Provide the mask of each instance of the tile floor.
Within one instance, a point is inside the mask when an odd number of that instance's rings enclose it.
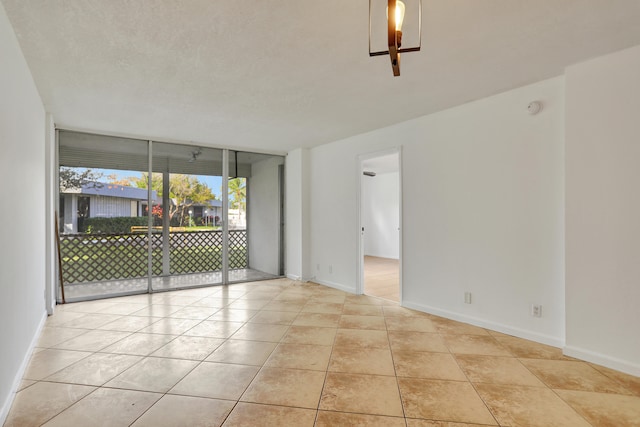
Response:
[[[392,301],[399,302],[400,271],[398,259],[385,258],[369,256],[364,256],[364,294],[384,298]]]
[[[561,355],[561,350],[400,307],[391,301],[365,296],[356,296],[322,286],[280,279],[269,281],[135,296],[63,305],[48,319],[5,426],[264,426],[389,426],[426,427],[501,426],[640,426],[640,379]]]

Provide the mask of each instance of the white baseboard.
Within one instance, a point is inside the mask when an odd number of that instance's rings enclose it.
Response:
[[[329,287],[343,291],[348,293],[353,294],[356,292],[355,288],[350,288],[340,284],[328,281],[323,280],[319,280],[313,277],[310,281]]]
[[[47,318],[47,312],[45,310],[34,335],[27,351],[19,368],[14,377],[11,392],[7,397],[0,410],[0,425],[4,425],[17,391],[28,366],[31,356],[40,336],[46,320]]]
[[[565,344],[564,340],[560,338],[522,329],[499,323],[454,312],[411,302],[403,301],[403,306],[412,309],[458,321],[514,336],[552,346],[562,348]]]
[[[286,276],[288,279],[303,282],[308,282],[313,280],[313,277],[311,277],[305,278],[300,276],[288,274]]]
[[[634,363],[624,360],[619,359],[606,355],[581,348],[572,346],[565,346],[563,350],[563,354],[612,369],[632,375],[640,377],[640,364]]]

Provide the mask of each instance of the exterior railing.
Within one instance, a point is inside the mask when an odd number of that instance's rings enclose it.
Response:
[[[65,284],[73,284],[148,277],[148,235],[139,233],[120,234],[64,234],[60,236],[60,245],[63,280]],[[171,274],[200,273],[222,271],[222,232],[218,230],[189,232],[169,232],[169,270]],[[248,268],[247,230],[229,230],[229,270]],[[163,269],[163,237],[161,233],[153,233],[151,238],[152,250],[152,271],[154,276],[162,275]]]

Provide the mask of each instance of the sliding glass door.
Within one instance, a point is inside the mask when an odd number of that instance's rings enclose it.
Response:
[[[59,177],[58,242],[60,250],[60,261],[65,297],[68,301],[97,298],[148,291],[148,213],[150,204],[156,203],[157,193],[148,193],[143,177],[148,170],[148,141],[99,136],[80,133],[59,131]]]
[[[113,137],[66,131],[58,131],[60,177],[59,238],[63,282],[66,300],[70,301],[165,290],[274,278],[283,275],[283,157],[194,146]]]
[[[221,199],[222,167],[222,150],[218,149],[152,142],[152,164],[154,188],[161,197],[157,210],[159,216],[156,220],[158,226],[154,228],[154,233],[159,235],[161,243],[157,250],[162,254],[154,258],[154,273],[152,283],[153,290],[162,290],[223,283],[222,270],[222,203]]]

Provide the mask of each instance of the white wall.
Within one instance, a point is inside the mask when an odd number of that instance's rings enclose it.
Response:
[[[362,217],[365,230],[364,237],[364,254],[377,257],[399,259],[399,171],[389,173],[379,173],[374,177],[362,176],[362,194],[363,198]]]
[[[575,356],[640,376],[640,310],[638,306],[640,296],[640,46],[626,50],[570,67],[566,71],[566,192],[566,276],[567,354]]]
[[[311,263],[321,265],[316,275],[319,282],[352,292],[356,291],[358,259],[357,185],[359,178],[357,156],[399,146],[403,146],[403,302],[406,306],[488,327],[493,329],[560,346],[564,343],[564,82],[562,77],[545,81],[404,123],[311,149]],[[530,116],[525,108],[531,100],[541,100],[545,107],[538,115]],[[534,318],[529,315],[531,303],[543,305],[543,318]],[[465,291],[473,292],[473,304],[463,304]]]
[[[46,246],[45,181],[45,137],[46,131],[45,112],[31,75],[3,7],[0,2],[0,57],[2,61],[0,68],[0,177],[0,200],[17,202],[9,204],[16,209],[0,208],[1,239],[0,252],[0,288],[2,292],[0,303],[0,425],[4,422],[14,395],[15,388],[22,375],[35,339],[46,316],[45,303],[45,250]]]
[[[309,169],[310,155],[308,149],[298,149],[287,153],[285,168],[285,237],[286,255],[285,262],[286,276],[292,279],[306,281],[311,279],[313,275],[310,266],[310,225],[311,217],[310,206]]]
[[[280,201],[279,168],[284,162],[281,157],[273,157],[253,164],[251,168],[251,176],[248,182],[248,205],[247,209],[248,219],[249,259],[249,268],[276,275],[280,275]]]

